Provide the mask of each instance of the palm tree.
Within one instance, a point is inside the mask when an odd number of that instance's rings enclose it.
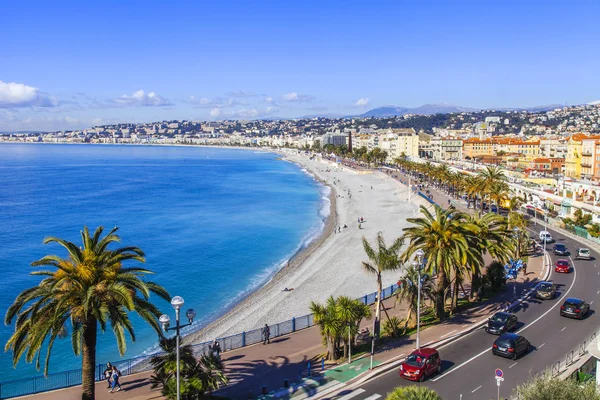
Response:
[[[314,317],[314,321],[319,325],[323,341],[327,349],[327,354],[326,358],[335,360],[337,357],[338,344],[342,327],[342,325],[336,314],[335,309],[336,307],[335,300],[332,295],[324,305],[311,301],[309,308]]]
[[[485,196],[489,194],[494,186],[501,182],[505,182],[507,178],[504,173],[502,168],[495,166],[489,166],[484,169],[480,171],[478,175],[481,179],[482,189],[481,211],[483,214],[483,204]]]
[[[152,389],[160,387],[162,394],[168,398],[176,397],[176,368],[177,364],[176,343],[176,338],[160,338],[159,345],[163,352],[151,357],[150,363],[153,368],[154,374],[150,378]],[[192,346],[188,344],[180,346],[180,357],[181,393],[184,398],[194,393],[203,393],[202,379],[194,379],[197,374],[197,362],[194,356]]]
[[[403,330],[405,334],[409,325],[412,327],[416,325],[418,308],[418,290],[419,272],[415,267],[411,266],[406,269],[406,273],[398,282],[398,287],[394,293],[397,302],[406,302],[409,307]],[[421,294],[422,298],[431,298],[431,294],[433,289],[433,285],[428,275],[426,274],[421,276]]]
[[[442,397],[438,395],[435,391],[426,387],[421,386],[411,385],[412,386],[399,387],[395,388],[386,398],[386,400],[442,400]]]
[[[507,226],[507,220],[502,216],[492,213],[487,213],[482,216],[472,215],[468,216],[467,220],[471,225],[474,235],[470,237],[471,243],[470,248],[477,249],[482,254],[488,253],[495,259],[503,263],[508,261],[508,256],[511,244],[511,233]],[[483,259],[471,257],[468,266],[472,277],[471,286],[471,300],[477,300],[477,294],[480,284],[480,278],[483,267]]]
[[[103,227],[98,227],[92,237],[86,226],[81,233],[83,247],[56,237],[46,237],[43,244],[56,243],[67,249],[68,257],[64,258],[54,255],[48,255],[32,263],[32,266],[48,266],[57,270],[33,271],[32,275],[45,277],[38,285],[23,291],[9,308],[5,317],[5,324],[10,325],[16,316],[15,331],[6,344],[4,349],[13,351],[13,362],[15,366],[24,353],[27,363],[36,359],[36,366],[39,370],[43,344],[47,347],[43,374],[47,374],[52,348],[57,337],[65,336],[69,321],[72,328],[71,340],[74,353],[82,356],[82,400],[93,400],[95,395],[96,344],[98,327],[103,333],[109,323],[115,336],[120,354],[124,354],[126,347],[125,331],[135,341],[134,331],[128,312],[134,311],[160,335],[160,327],[157,319],[161,312],[148,300],[152,292],[168,301],[170,297],[168,292],[158,284],[144,281],[143,277],[152,271],[138,267],[124,267],[123,263],[129,260],[145,262],[143,250],[130,246],[112,250],[108,248],[111,244],[120,242],[116,226],[102,239]]]
[[[322,305],[313,301],[310,305],[310,309],[314,316],[314,320],[319,326],[322,337],[327,349],[327,359],[336,359],[338,353],[340,341],[348,345],[348,341],[352,342],[358,331],[362,318],[371,318],[371,311],[370,307],[357,300],[345,296],[341,296],[336,299],[332,296],[327,299],[326,305]],[[350,339],[348,339],[348,329],[350,329]],[[346,356],[346,346],[344,346],[344,356]]]
[[[466,266],[470,252],[468,239],[462,226],[464,215],[452,207],[445,210],[434,204],[435,216],[424,206],[420,207],[423,217],[411,218],[406,220],[414,225],[403,229],[405,238],[409,240],[409,244],[401,257],[402,261],[409,261],[415,252],[420,249],[424,251],[426,259],[425,270],[432,276],[436,274],[435,307],[436,317],[441,320],[445,320],[445,296],[450,283],[449,277],[454,270],[455,266]]]
[[[340,296],[335,300],[336,307],[335,312],[338,319],[340,320],[342,329],[347,329],[341,335],[345,344],[343,347],[344,349],[344,359],[347,355],[347,351],[358,331],[361,322],[363,318],[371,318],[372,313],[370,307],[364,304],[360,301],[346,296]],[[348,329],[350,332],[350,337],[348,337]]]
[[[376,276],[377,286],[376,313],[375,318],[377,324],[380,320],[381,299],[383,289],[382,284],[382,273],[386,271],[393,271],[398,269],[401,265],[399,257],[399,252],[404,240],[400,238],[396,239],[390,247],[387,248],[382,232],[378,232],[377,239],[377,248],[375,249],[370,245],[366,238],[363,237],[363,246],[366,254],[370,262],[363,261],[362,264],[365,271]],[[373,333],[377,336],[378,332]]]
[[[203,373],[198,375],[202,376],[202,383],[204,391],[208,390],[211,397],[213,391],[219,389],[219,387],[227,385],[228,379],[223,372],[224,368],[220,357],[212,353],[208,354],[204,354],[201,358],[197,365],[198,365]]]

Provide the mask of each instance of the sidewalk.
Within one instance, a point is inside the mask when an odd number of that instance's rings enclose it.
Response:
[[[314,385],[328,384],[333,385],[356,381],[363,378],[370,365],[368,354],[350,364],[335,365],[331,364],[325,365],[325,371],[321,371],[321,358],[325,352],[318,326],[314,326],[291,334],[275,338],[267,345],[258,344],[223,353],[222,356],[230,382],[229,386],[214,392],[215,395],[236,399],[256,398],[261,395],[263,386],[270,392],[281,393],[286,379],[291,384],[301,378]],[[507,290],[473,308],[450,317],[446,322],[421,330],[420,339],[422,346],[434,342],[449,341],[473,329],[486,320],[495,311],[506,308],[514,302],[512,285],[518,297],[525,293],[541,277],[545,274],[543,258],[530,256],[527,276],[520,275],[515,282],[509,282]],[[106,382],[97,383],[96,400],[120,399],[163,399],[159,390],[151,390],[149,381],[150,371],[121,378],[123,391],[110,394],[106,389]],[[378,345],[374,359],[374,366],[392,366],[394,362],[409,354],[414,349],[416,335],[383,341]],[[80,398],[80,386],[71,388],[29,396],[26,398],[50,400],[75,399]],[[406,306],[402,304],[394,305],[394,297],[383,302],[389,315],[403,318],[407,312]],[[282,396],[271,394],[268,398],[291,398],[298,399],[312,395],[306,387],[295,387],[295,392],[288,391]],[[448,197],[435,190],[432,198],[439,204],[447,204]],[[311,375],[318,376],[322,372],[322,382],[315,379],[307,381],[309,362],[311,366]],[[372,329],[372,320],[362,321],[361,327]],[[384,369],[380,367],[371,372],[372,374]],[[386,318],[382,310],[382,322]]]

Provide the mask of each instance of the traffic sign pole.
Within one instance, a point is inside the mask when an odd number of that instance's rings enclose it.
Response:
[[[503,371],[500,369],[496,369],[495,372],[495,378],[497,382],[497,396],[498,400],[500,400],[500,390],[501,382],[504,380],[503,375]]]

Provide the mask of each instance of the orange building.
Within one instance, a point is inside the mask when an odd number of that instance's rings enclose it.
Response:
[[[463,155],[464,159],[470,159],[479,158],[485,156],[489,156],[493,155],[493,144],[491,139],[482,139],[473,138],[469,139],[463,140]]]
[[[535,171],[539,173],[550,174],[559,174],[564,170],[565,160],[562,158],[552,158],[540,157],[542,158],[537,158],[531,161],[529,166],[529,170]]]

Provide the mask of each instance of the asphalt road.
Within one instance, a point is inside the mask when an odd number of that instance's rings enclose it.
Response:
[[[520,320],[516,332],[527,338],[531,343],[532,347],[529,353],[522,356],[516,361],[492,355],[491,347],[497,336],[488,334],[481,328],[445,346],[438,348],[443,362],[443,368],[440,374],[432,377],[424,383],[416,383],[400,378],[397,368],[338,398],[338,400],[361,399],[375,400],[384,397],[396,387],[414,384],[429,386],[445,399],[454,400],[477,400],[498,399],[498,389],[494,375],[495,369],[500,368],[504,373],[504,379],[500,387],[500,398],[510,398],[515,387],[529,378],[531,374],[542,371],[558,361],[564,362],[566,354],[575,349],[600,326],[599,317],[593,312],[600,301],[600,255],[592,250],[593,260],[574,260],[575,248],[584,246],[549,229],[557,243],[565,243],[574,258],[552,255],[552,244],[548,244],[548,252],[552,260],[550,279],[557,285],[557,296],[552,300],[540,300],[530,297],[514,312]],[[565,297],[578,297],[591,303],[591,315],[582,321],[559,316],[560,307]],[[555,273],[554,262],[561,258],[569,258],[575,270],[568,274]],[[532,237],[536,237],[543,228],[539,225],[532,227]]]

